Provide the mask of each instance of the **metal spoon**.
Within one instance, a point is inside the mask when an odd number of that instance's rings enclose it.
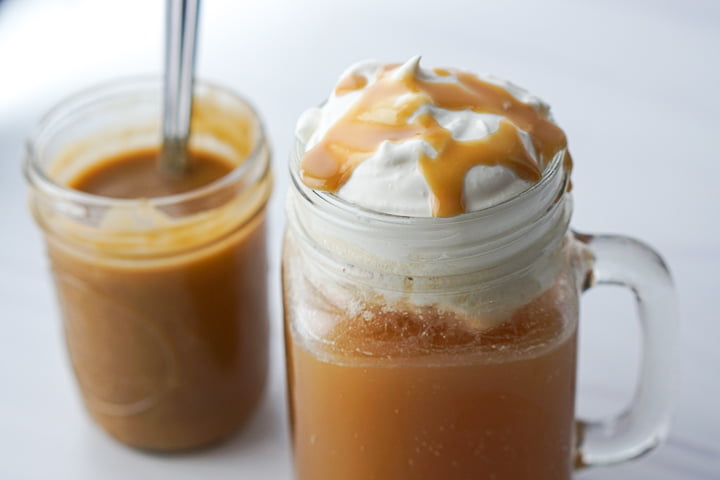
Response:
[[[200,4],[200,0],[167,0],[166,7],[165,73],[163,91],[163,140],[160,167],[162,171],[177,175],[182,174],[187,168],[188,150],[187,152],[191,116],[197,30]]]

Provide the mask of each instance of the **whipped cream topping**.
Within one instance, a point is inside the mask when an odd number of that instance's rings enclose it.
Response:
[[[535,96],[508,82],[489,75],[475,75],[457,70],[427,69],[420,66],[418,56],[401,65],[386,65],[376,61],[366,61],[355,64],[344,72],[333,93],[324,105],[307,110],[298,121],[296,134],[305,147],[306,155],[301,159],[300,170],[304,183],[312,188],[330,191],[349,202],[379,212],[417,217],[450,216],[483,209],[503,202],[519,194],[539,179],[554,155],[566,147],[564,133],[551,122],[548,106]]]

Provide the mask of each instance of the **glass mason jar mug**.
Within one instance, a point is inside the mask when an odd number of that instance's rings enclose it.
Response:
[[[667,429],[669,409],[669,370],[675,323],[671,278],[659,256],[642,243],[623,237],[578,235],[568,230],[572,207],[561,151],[536,185],[506,202],[484,210],[448,218],[413,218],[377,213],[352,205],[333,195],[308,189],[297,176],[297,164],[305,149],[299,142],[291,160],[292,182],[287,206],[288,222],[283,255],[283,281],[291,424],[296,472],[299,480],[435,479],[568,480],[576,468],[621,462],[638,456],[657,445]],[[596,424],[574,420],[578,294],[595,284],[624,284],[636,294],[643,326],[643,369],[632,405],[620,416]]]
[[[24,169],[30,185],[30,210],[43,231],[59,301],[70,358],[86,407],[94,419],[113,436],[134,447],[161,450],[191,449],[220,439],[234,432],[251,413],[261,397],[267,375],[268,335],[264,211],[271,188],[268,145],[258,116],[245,101],[227,90],[205,84],[196,85],[189,150],[223,160],[229,173],[204,186],[157,198],[114,198],[86,193],[69,187],[74,178],[112,158],[132,152],[158,150],[161,138],[161,83],[157,79],[121,81],[81,93],[55,108],[44,118],[29,144]]]

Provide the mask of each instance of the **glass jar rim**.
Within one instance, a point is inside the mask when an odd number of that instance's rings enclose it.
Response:
[[[413,217],[383,213],[357,206],[331,193],[313,190],[302,183],[297,165],[305,147],[297,138],[291,161],[292,194],[288,197],[287,212],[288,223],[312,250],[317,251],[320,257],[341,258],[349,265],[415,277],[430,277],[454,275],[485,271],[488,277],[502,277],[508,272],[519,271],[556,251],[567,231],[572,210],[572,200],[568,191],[569,173],[565,166],[565,149],[558,153],[544,171],[540,180],[506,201],[480,210],[451,217]]]
[[[120,98],[124,95],[143,92],[162,91],[162,77],[155,75],[142,75],[118,78],[87,87],[68,96],[51,107],[39,120],[25,145],[25,157],[23,163],[23,174],[29,185],[48,195],[91,207],[106,207],[111,206],[132,208],[141,205],[159,208],[171,206],[209,196],[241,180],[254,170],[257,162],[262,161],[267,140],[264,126],[256,109],[246,98],[226,87],[200,79],[195,79],[195,89],[204,89],[230,96],[249,111],[248,117],[256,131],[254,137],[254,145],[245,159],[225,175],[214,181],[195,189],[177,194],[148,198],[129,199],[101,196],[73,189],[52,179],[40,163],[41,155],[39,146],[43,136],[50,130],[54,124],[69,115],[77,114],[91,107],[113,98]],[[269,171],[270,165],[267,161],[260,179]],[[251,187],[254,182],[250,182],[245,188]]]

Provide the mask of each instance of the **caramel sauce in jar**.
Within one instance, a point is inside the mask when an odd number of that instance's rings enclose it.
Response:
[[[170,451],[198,448],[226,438],[243,425],[259,403],[266,382],[268,362],[268,324],[265,208],[271,189],[268,149],[259,122],[244,102],[225,90],[201,85],[196,95],[188,169],[180,176],[160,172],[157,117],[147,105],[159,105],[159,90],[143,82],[129,87],[118,83],[84,108],[68,109],[67,117],[45,127],[47,140],[39,141],[27,171],[33,187],[29,201],[36,219],[43,229],[62,316],[69,355],[86,408],[94,420],[111,435],[130,446],[149,450]]]

